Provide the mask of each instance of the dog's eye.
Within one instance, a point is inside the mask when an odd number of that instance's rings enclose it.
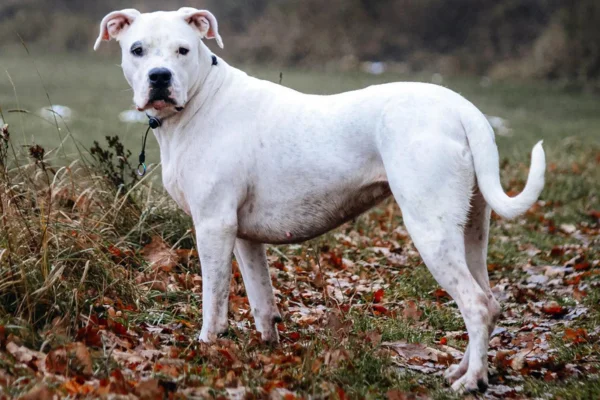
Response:
[[[186,55],[189,53],[189,49],[182,47],[181,46],[178,50],[178,53],[185,56]]]
[[[141,57],[143,54],[143,48],[141,47],[136,47],[132,49],[131,52],[134,56]]]

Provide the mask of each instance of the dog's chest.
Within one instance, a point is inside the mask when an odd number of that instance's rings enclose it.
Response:
[[[166,164],[163,167],[163,184],[165,188],[169,194],[175,201],[179,206],[182,209],[189,215],[191,215],[190,208],[184,193],[180,184],[182,177],[177,173],[175,168]]]

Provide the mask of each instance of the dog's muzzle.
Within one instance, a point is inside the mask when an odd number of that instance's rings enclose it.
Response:
[[[148,103],[152,105],[156,109],[161,109],[166,107],[169,105],[176,105],[175,101],[171,96],[171,89],[173,74],[168,68],[154,68],[148,72],[148,80],[150,88]]]

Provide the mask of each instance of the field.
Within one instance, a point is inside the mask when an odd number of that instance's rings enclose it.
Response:
[[[144,125],[119,122],[119,113],[130,108],[132,96],[114,57],[95,55],[47,55],[39,49],[27,55],[23,49],[1,54],[0,115],[9,126],[2,131],[0,206],[0,396],[48,399],[54,395],[82,398],[117,395],[123,398],[327,398],[458,399],[444,382],[440,372],[460,358],[469,340],[457,307],[427,272],[403,227],[401,213],[391,200],[331,233],[302,245],[270,247],[271,273],[284,323],[278,325],[283,343],[273,348],[260,343],[254,329],[241,277],[234,261],[230,301],[230,332],[214,346],[199,345],[194,338],[201,325],[201,278],[190,219],[178,210],[161,189],[155,138],[149,137],[150,174],[142,180],[134,180],[125,157],[135,167]],[[546,187],[539,201],[527,214],[511,222],[493,217],[488,262],[489,274],[504,311],[490,346],[490,388],[484,398],[539,398],[588,399],[600,397],[600,117],[598,96],[540,83],[493,81],[465,78],[445,78],[443,84],[463,94],[488,115],[502,117],[509,126],[496,136],[501,158],[501,174],[505,191],[516,194],[524,187],[532,144],[543,138],[548,164]],[[322,72],[283,69],[283,85],[308,92],[328,94],[395,80],[431,80],[431,76]],[[40,119],[35,113],[51,103],[69,106],[75,113],[70,121]],[[268,80],[279,81],[280,70],[250,66],[246,71]],[[105,136],[119,136],[109,144]],[[97,140],[93,156],[88,152]]]

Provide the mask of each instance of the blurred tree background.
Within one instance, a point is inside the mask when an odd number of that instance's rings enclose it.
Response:
[[[415,72],[430,71],[446,74],[478,74],[498,78],[511,77],[556,80],[594,88],[600,87],[600,0],[294,0],[130,0],[2,0],[0,4],[0,58],[7,48],[20,44],[19,35],[29,46],[39,45],[56,52],[89,52],[97,33],[99,21],[106,13],[115,9],[134,7],[144,11],[176,9],[183,5],[209,9],[217,16],[225,43],[224,58],[237,62],[320,68],[352,69],[367,61],[384,61],[389,68]]]

